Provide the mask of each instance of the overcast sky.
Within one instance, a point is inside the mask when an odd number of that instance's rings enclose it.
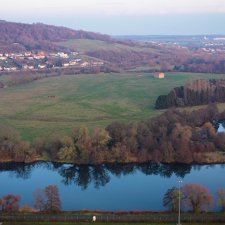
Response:
[[[225,34],[225,0],[38,0],[34,1],[28,0],[8,0],[1,3],[0,12],[1,19],[10,21],[32,23],[41,22],[56,25],[62,25],[68,27],[93,31],[115,35],[123,34]]]

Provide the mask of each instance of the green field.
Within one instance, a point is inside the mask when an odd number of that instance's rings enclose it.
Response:
[[[80,52],[84,52],[101,51],[101,50],[108,51],[123,51],[127,50],[132,51],[151,52],[160,52],[154,48],[149,47],[145,46],[146,47],[138,46],[131,46],[123,44],[118,44],[120,43],[102,41],[98,40],[82,39],[71,39],[71,40],[60,42],[56,42],[55,44],[69,48]]]
[[[185,83],[185,81],[200,78],[208,79],[209,78],[223,78],[225,75],[180,73],[167,73],[165,79],[155,79],[152,74],[144,73],[115,74],[83,75],[70,76],[65,75],[43,79],[22,85],[0,89],[0,120],[1,124],[11,125],[20,131],[23,137],[27,140],[32,140],[37,137],[44,136],[54,133],[63,133],[71,131],[75,126],[86,125],[91,129],[97,126],[104,127],[114,121],[119,121],[127,123],[143,120],[157,115],[163,112],[154,110],[154,103],[158,95],[165,94],[169,92],[173,87],[181,85]]]

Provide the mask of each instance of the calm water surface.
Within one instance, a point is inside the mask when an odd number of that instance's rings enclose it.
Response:
[[[178,185],[178,180],[183,179],[183,185],[190,183],[197,183],[208,187],[213,195],[216,197],[216,192],[218,188],[225,188],[225,165],[212,165],[198,166],[176,165],[152,164],[134,165],[136,164],[118,165],[105,165],[96,167],[90,166],[82,166],[48,163],[38,163],[29,165],[21,164],[0,164],[0,197],[9,194],[16,194],[22,197],[21,205],[33,205],[33,194],[37,189],[44,188],[49,185],[57,185],[59,189],[63,208],[65,210],[110,210],[118,211],[141,210],[161,211],[165,209],[162,204],[162,200],[165,193],[168,189]],[[218,128],[218,132],[225,132],[225,122],[223,121]],[[219,209],[215,206],[215,210]]]
[[[218,134],[220,132],[225,132],[225,121],[222,121],[222,122],[217,125],[219,125],[217,130]]]
[[[133,164],[123,165],[105,165],[96,167],[46,163],[37,163],[32,165],[16,164],[0,164],[0,178],[1,184],[0,197],[10,193],[17,194],[22,196],[22,205],[33,205],[33,194],[36,189],[44,188],[48,185],[53,184],[58,186],[64,210],[82,210],[86,209],[93,210],[121,210],[125,211],[132,210],[150,210],[155,211],[166,210],[162,205],[162,198],[167,189],[178,185],[178,179],[182,178],[183,184],[192,183],[197,183],[207,186],[216,197],[216,190],[221,187],[225,188],[225,165],[203,166],[192,166],[153,164],[149,164],[137,165]]]

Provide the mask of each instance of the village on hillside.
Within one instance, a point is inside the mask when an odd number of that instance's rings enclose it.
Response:
[[[100,66],[104,65],[104,62],[99,60],[99,61],[87,58],[85,58],[78,52],[64,53],[66,52],[58,52],[30,51],[18,53],[0,53],[0,71],[3,72],[26,71],[38,70],[56,68],[78,67],[79,68]]]

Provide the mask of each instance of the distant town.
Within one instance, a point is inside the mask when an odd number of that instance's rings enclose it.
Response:
[[[91,59],[85,58],[78,52],[72,52],[68,53],[62,52],[56,52],[36,51],[25,51],[27,52],[15,53],[0,53],[0,71],[3,72],[26,71],[38,70],[55,68],[78,67],[76,68],[93,67],[100,66],[104,65],[104,62],[99,60],[99,61]]]

